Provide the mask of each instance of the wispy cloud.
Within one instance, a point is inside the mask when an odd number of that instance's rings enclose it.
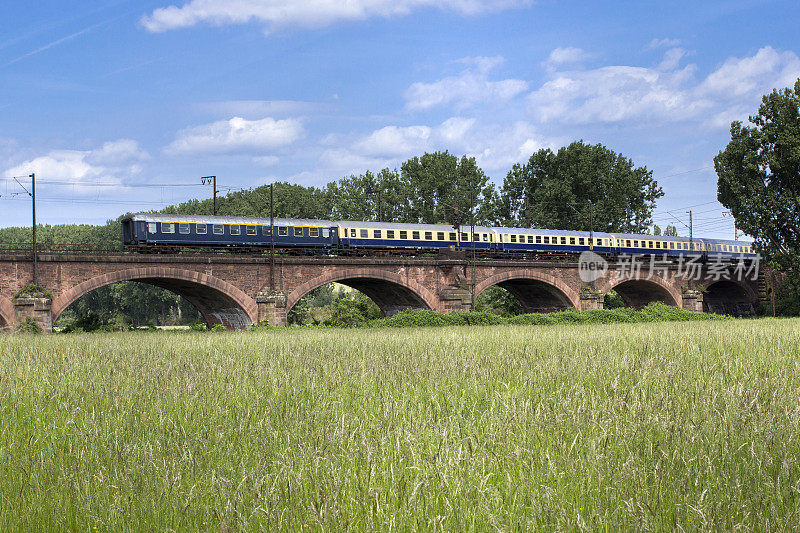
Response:
[[[45,51],[83,35],[99,27],[111,22],[112,19],[97,23],[89,26],[72,34],[66,36],[51,42],[15,58],[2,65],[3,67],[7,67],[11,65],[19,62]]]

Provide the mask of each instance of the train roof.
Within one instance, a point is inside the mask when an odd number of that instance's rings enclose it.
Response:
[[[126,216],[124,220],[140,221],[212,224],[268,225],[270,225],[270,218],[226,216],[196,215],[168,214],[154,213],[137,213]],[[302,219],[274,218],[274,225],[279,226],[309,226],[332,227],[336,225],[333,221],[317,219]]]
[[[338,221],[333,224],[343,227],[352,228],[375,229],[390,229],[428,231],[456,231],[452,225],[440,224],[393,223],[381,222],[359,221]],[[488,233],[493,232],[492,228],[476,225],[474,228],[475,232]],[[472,225],[461,225],[460,231],[470,233],[472,228]]]
[[[589,237],[592,235],[596,238],[607,238],[611,237],[611,234],[603,232],[595,232],[591,233],[587,231],[567,230],[559,230],[540,228],[524,228],[502,227],[493,227],[492,229],[498,233],[534,235],[565,236]]]

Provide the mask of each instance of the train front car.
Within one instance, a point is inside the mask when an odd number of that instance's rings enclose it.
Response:
[[[392,223],[356,221],[338,221],[337,225],[340,244],[345,247],[370,249],[374,248],[393,249],[438,249],[451,247],[465,249],[488,250],[493,248],[492,229],[480,226],[470,227],[462,226],[459,231],[448,225]]]
[[[554,254],[590,251],[601,254],[613,252],[612,238],[611,234],[600,232],[588,232],[560,230],[496,227],[491,229],[495,232],[498,243],[497,248],[507,252],[533,252]]]
[[[273,224],[266,218],[192,215],[174,215],[147,213],[136,213],[123,219],[122,239],[124,244],[134,245],[144,249],[174,248],[182,246],[197,247],[254,248],[264,248],[273,245],[282,248],[329,248],[337,243],[333,221],[310,219],[274,219]]]

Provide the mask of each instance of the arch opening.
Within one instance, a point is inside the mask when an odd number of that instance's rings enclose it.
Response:
[[[0,297],[0,332],[4,332],[11,331],[13,322],[12,322],[14,314],[12,302],[4,297]]]
[[[316,307],[330,307],[335,306],[337,301],[345,299],[355,302],[352,307],[366,319],[377,318],[376,314],[385,317],[391,316],[405,310],[418,309],[430,309],[424,298],[410,288],[390,280],[370,277],[355,277],[338,279],[334,282],[323,283],[309,288],[287,301],[288,321],[296,324],[301,314],[298,308],[312,304]],[[330,310],[326,313],[317,314],[312,320],[321,321],[331,314]],[[373,309],[378,312],[373,314]]]
[[[65,292],[53,302],[52,311],[54,321],[58,319],[64,310],[81,297],[96,289],[122,281],[135,281],[165,289],[181,297],[194,307],[208,326],[222,325],[229,329],[245,329],[252,324],[257,313],[257,306],[254,300],[237,288],[223,281],[204,274],[176,269],[154,268],[147,268],[116,272],[85,281]]]
[[[542,280],[527,278],[512,278],[495,283],[492,287],[498,287],[513,296],[519,304],[519,313],[542,313],[562,311],[574,307],[569,297],[559,288]],[[485,287],[477,296],[481,296],[490,287]]]
[[[644,308],[648,303],[659,302],[673,306],[678,306],[678,303],[670,292],[660,285],[650,280],[627,280],[611,288],[623,302],[625,307],[640,309]]]
[[[755,314],[753,305],[747,291],[739,284],[729,280],[720,280],[708,286],[706,291],[703,296],[703,311],[718,314],[725,314],[735,316],[749,316]]]

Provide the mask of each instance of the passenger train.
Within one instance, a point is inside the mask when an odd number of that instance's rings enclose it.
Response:
[[[453,248],[479,252],[556,254],[561,253],[578,253],[589,250],[602,254],[712,255],[727,258],[754,258],[756,254],[749,243],[729,240],[595,232],[511,228],[502,227],[462,226],[459,231],[448,225],[276,218],[271,225],[269,218],[136,213],[122,219],[122,243],[143,252],[164,251],[182,246],[197,247],[222,247],[245,250],[271,247],[308,251],[339,250],[429,250]]]

